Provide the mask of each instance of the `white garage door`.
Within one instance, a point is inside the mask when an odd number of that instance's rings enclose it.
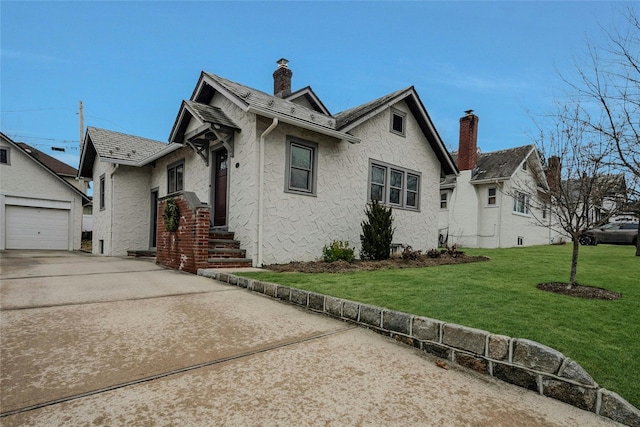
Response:
[[[19,206],[6,206],[6,241],[5,245],[7,249],[40,249],[67,250],[69,246],[69,210]]]

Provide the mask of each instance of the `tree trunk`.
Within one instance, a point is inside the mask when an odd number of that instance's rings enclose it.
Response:
[[[571,270],[570,279],[569,283],[567,287],[568,289],[572,289],[576,284],[577,266],[578,262],[579,248],[580,247],[578,238],[574,237],[573,240],[573,246],[572,255]]]
[[[639,221],[638,228],[638,232],[636,238],[636,251],[635,256],[640,256],[640,223]]]

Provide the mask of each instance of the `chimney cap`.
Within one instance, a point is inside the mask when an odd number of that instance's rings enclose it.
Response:
[[[469,110],[465,110],[465,115],[472,115],[474,111],[475,110],[471,109]]]
[[[283,58],[282,58],[277,61],[278,67],[279,68],[288,68],[288,64],[289,62],[287,59]]]

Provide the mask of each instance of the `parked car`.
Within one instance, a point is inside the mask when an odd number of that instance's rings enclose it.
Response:
[[[619,223],[611,223],[585,231],[579,239],[580,244],[585,245],[596,245],[600,243],[621,244],[627,244],[636,245],[638,230],[638,223],[626,222]]]

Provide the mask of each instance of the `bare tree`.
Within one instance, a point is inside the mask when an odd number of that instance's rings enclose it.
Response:
[[[612,31],[606,31],[606,43],[599,45],[588,43],[588,58],[585,64],[576,66],[578,75],[576,79],[564,78],[588,115],[588,125],[595,131],[599,133],[611,144],[613,153],[611,160],[613,166],[627,171],[630,176],[628,181],[637,183],[640,178],[640,19],[635,5],[629,5],[622,14],[624,25],[619,25]],[[640,256],[640,237],[636,243],[636,256]],[[640,210],[635,210],[636,216],[640,216]],[[636,203],[634,208],[640,209]],[[640,236],[640,224],[638,232]]]
[[[610,145],[597,133],[592,131],[584,114],[584,110],[579,103],[559,105],[556,112],[536,121],[538,127],[537,144],[540,155],[548,160],[545,170],[548,191],[545,196],[531,200],[544,205],[536,207],[539,212],[548,209],[550,217],[550,226],[561,233],[566,235],[572,240],[573,250],[568,288],[575,286],[581,237],[587,229],[608,221],[609,217],[615,213],[615,209],[603,209],[603,184],[609,175],[610,167],[607,161],[610,154]],[[592,214],[596,211],[601,212],[597,217]],[[538,221],[542,222],[541,218],[535,217]],[[545,179],[538,179],[539,183]]]

